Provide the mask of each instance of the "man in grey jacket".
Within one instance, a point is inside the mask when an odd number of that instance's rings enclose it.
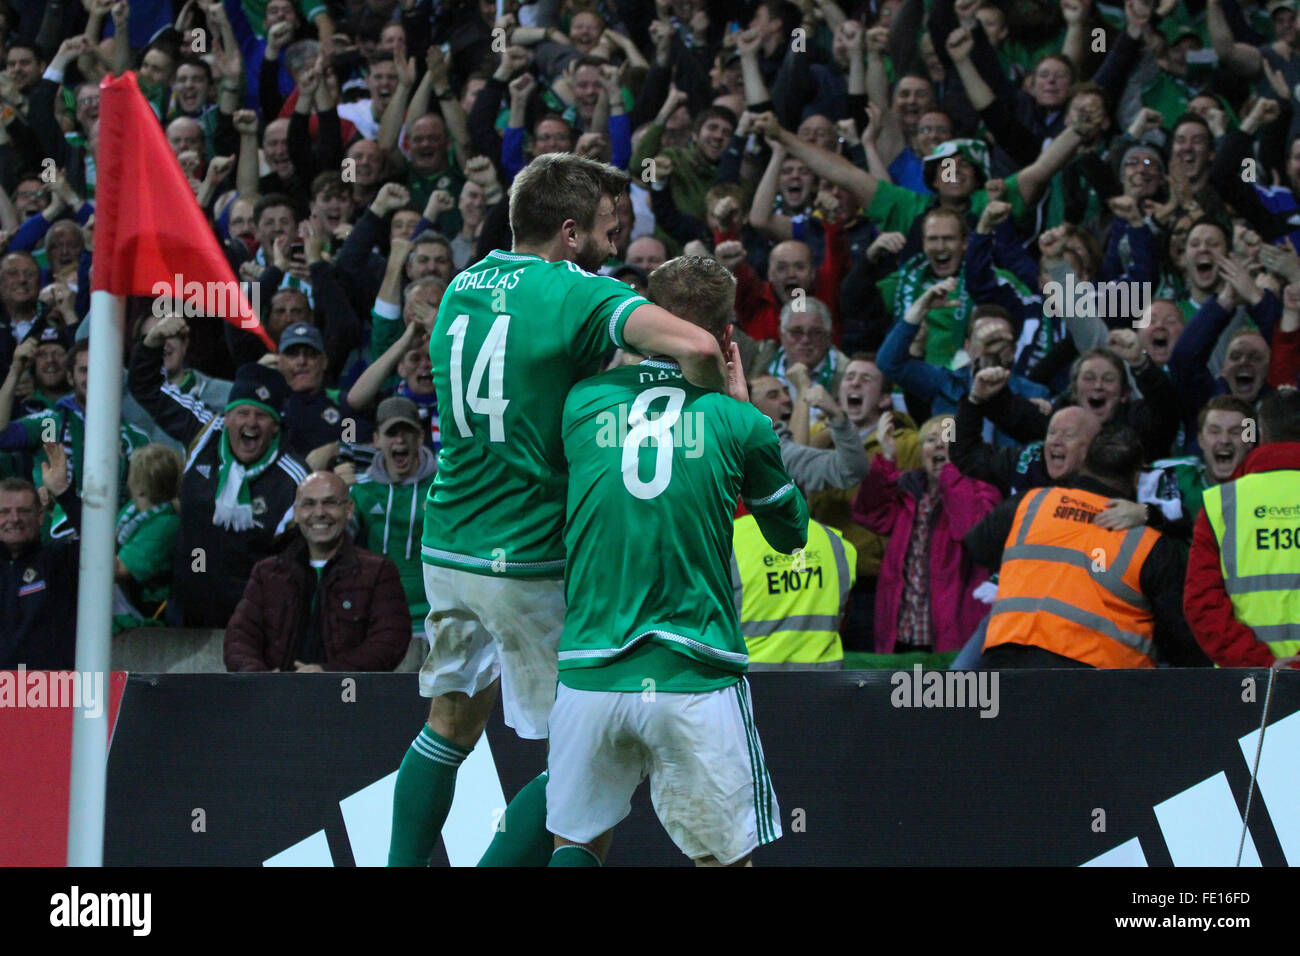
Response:
[[[857,428],[849,420],[847,415],[827,390],[819,385],[813,385],[800,393],[800,403],[817,408],[822,412],[835,447],[828,449],[813,448],[795,441],[789,422],[795,410],[788,390],[779,379],[771,375],[759,375],[749,381],[750,401],[771,420],[779,438],[782,461],[787,471],[805,495],[829,488],[847,489],[857,485],[869,473],[869,460]]]

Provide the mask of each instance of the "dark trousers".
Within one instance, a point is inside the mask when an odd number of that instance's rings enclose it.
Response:
[[[1091,665],[1057,654],[1035,646],[1010,643],[1005,643],[986,649],[980,660],[980,669],[996,670],[1014,668],[1032,668],[1036,669],[1059,668],[1084,668],[1093,669]]]
[[[850,592],[845,615],[841,630],[842,648],[847,652],[859,652],[874,653],[874,611],[877,577],[859,578]]]

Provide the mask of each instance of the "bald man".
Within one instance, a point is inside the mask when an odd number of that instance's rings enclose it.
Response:
[[[643,236],[634,240],[628,245],[625,258],[627,264],[639,267],[648,274],[656,269],[668,259],[667,250],[663,242],[653,236]]]
[[[299,484],[294,506],[296,537],[282,553],[255,564],[248,586],[227,628],[224,647],[227,669],[232,672],[267,671],[391,671],[404,659],[411,635],[410,618],[397,567],[387,558],[355,546],[346,532],[354,507],[344,480],[332,472],[313,472]]]
[[[780,333],[780,316],[782,308],[797,299],[800,305],[810,297],[816,297],[828,307],[833,319],[838,317],[839,287],[846,270],[847,260],[840,255],[819,268],[814,262],[811,248],[801,240],[786,240],[775,245],[769,255],[767,281],[761,279],[746,260],[746,248],[735,240],[718,243],[716,257],[735,275],[738,284],[735,311],[741,330],[757,341],[771,341],[773,353]],[[756,368],[758,364],[747,364],[747,368]]]
[[[173,151],[178,157],[185,152],[195,152],[201,157],[206,157],[206,147],[203,129],[198,122],[189,117],[182,116],[175,119],[166,127],[166,137]]]

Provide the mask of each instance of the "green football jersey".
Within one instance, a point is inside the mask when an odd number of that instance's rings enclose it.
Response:
[[[675,363],[651,360],[606,371],[573,387],[564,408],[564,450],[569,468],[567,519],[566,618],[559,651],[560,681],[576,689],[642,692],[653,678],[657,691],[699,692],[733,684],[746,669],[748,657],[739,625],[730,568],[733,521],[737,500],[743,498],[772,547],[787,553],[805,545],[808,519],[806,502],[784,469],[773,424],[756,407],[688,383]]]
[[[560,577],[564,568],[563,526],[567,478],[561,438],[561,419],[565,397],[574,383],[599,371],[616,346],[623,347],[623,327],[633,311],[648,301],[619,280],[586,272],[574,263],[496,250],[454,278],[442,300],[430,342],[441,435],[437,475],[428,495],[421,553],[425,563],[475,572],[516,577]]]

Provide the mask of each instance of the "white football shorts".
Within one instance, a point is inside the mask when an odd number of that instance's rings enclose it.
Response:
[[[421,695],[432,698],[457,691],[472,696],[484,690],[499,677],[505,722],[525,739],[545,739],[548,735],[548,720],[556,695],[558,645],[566,611],[563,579],[524,579],[485,575],[425,564],[423,569],[425,588],[430,607],[425,628],[430,648],[419,674]]]
[[[629,815],[632,795],[643,779],[650,777],[651,798],[658,817],[678,848],[692,859],[711,856],[726,866],[781,836],[780,813],[767,771],[750,703],[748,682],[742,678],[735,684],[715,691],[691,694],[584,691],[559,685],[550,723],[549,780],[547,786],[547,826],[551,832],[575,843],[590,843]]]

